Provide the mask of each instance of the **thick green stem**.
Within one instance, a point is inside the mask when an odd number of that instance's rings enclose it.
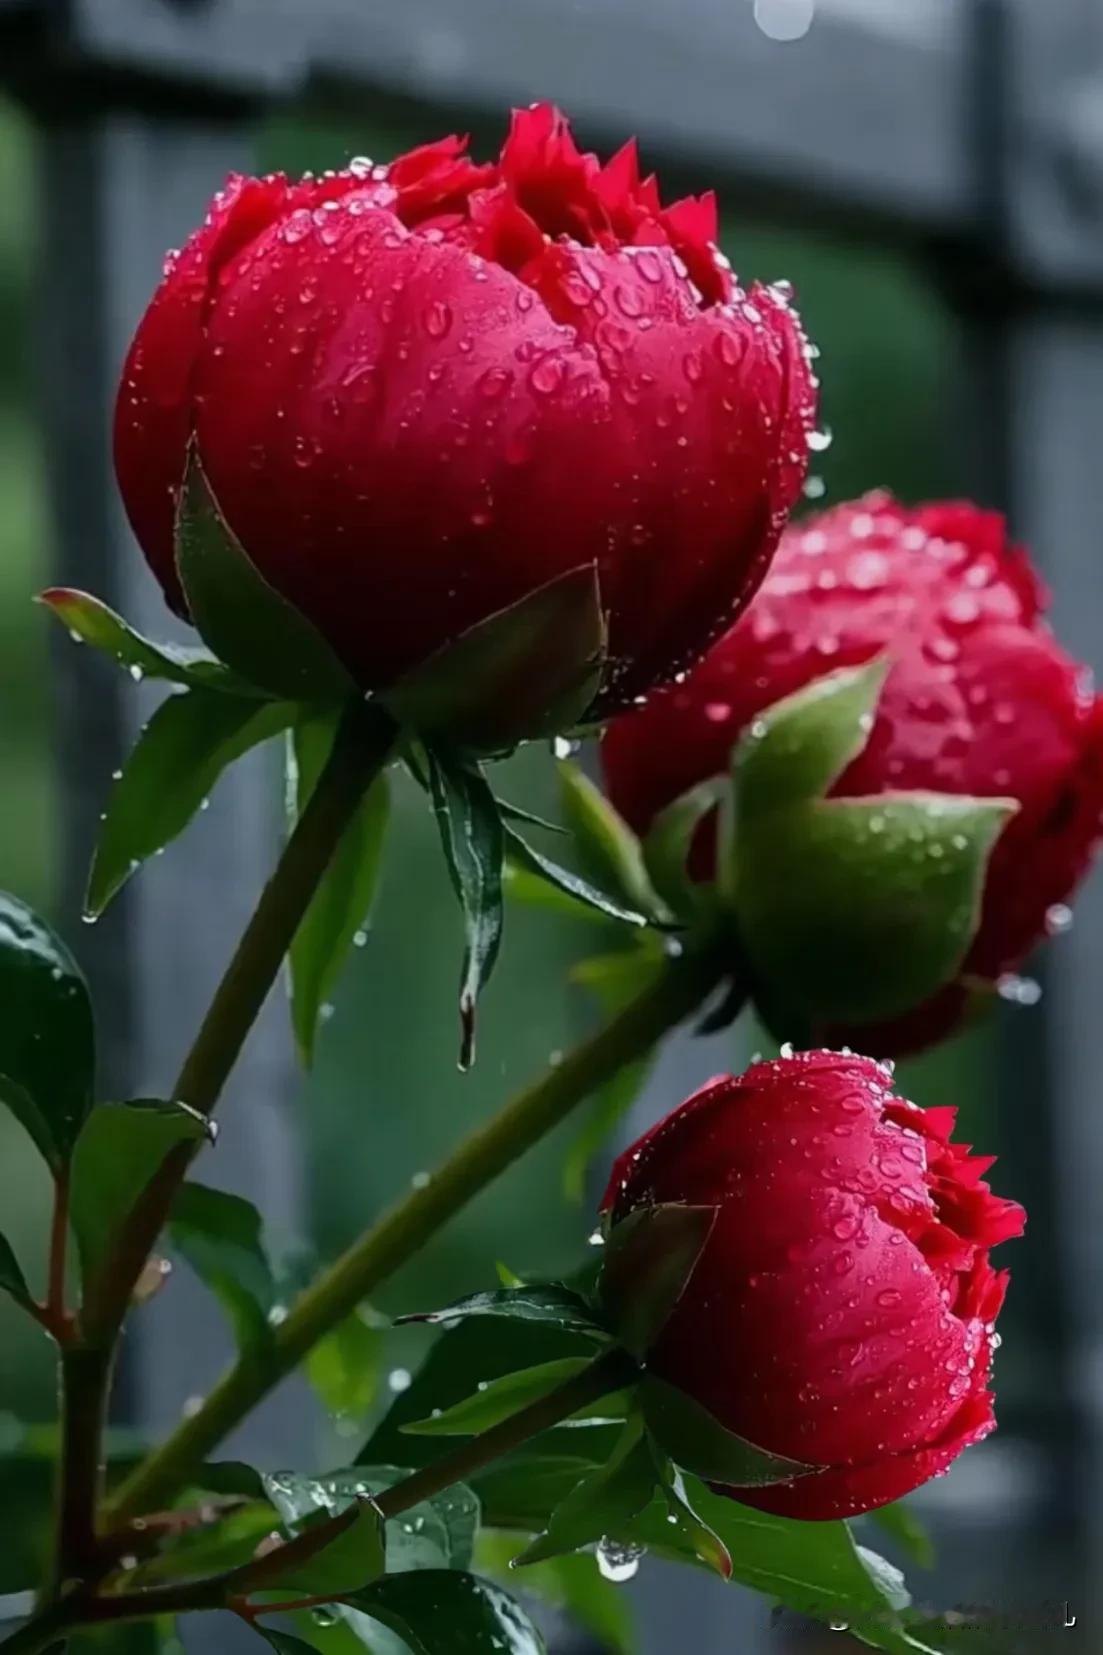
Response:
[[[357,702],[344,714],[330,757],[247,926],[173,1088],[171,1097],[210,1117],[258,1015],[273,986],[293,938],[363,796],[385,763],[397,736],[396,726],[386,713]],[[135,1285],[164,1224],[196,1150],[187,1143],[171,1153],[128,1220],[111,1259],[85,1304],[82,1322],[88,1343],[112,1343],[126,1314]]]
[[[727,973],[723,953],[710,943],[671,958],[653,984],[536,1083],[514,1097],[495,1118],[471,1134],[429,1178],[367,1231],[298,1301],[265,1350],[242,1359],[229,1370],[200,1408],[124,1482],[107,1508],[110,1521],[124,1524],[174,1494],[210,1452],[317,1343],[426,1243],[438,1229],[610,1077],[652,1047],[668,1030],[696,1010]]]
[[[634,1382],[640,1371],[628,1353],[619,1347],[606,1352],[578,1374],[533,1403],[374,1497],[374,1504],[385,1518],[396,1516],[469,1476],[595,1401]]]
[[[95,1519],[102,1474],[101,1442],[106,1416],[113,1361],[112,1350],[78,1345],[62,1350],[60,1362],[61,1400],[61,1450],[58,1480],[55,1582],[78,1578],[94,1558],[96,1549]]]

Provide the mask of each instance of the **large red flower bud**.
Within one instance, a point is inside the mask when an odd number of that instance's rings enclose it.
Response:
[[[572,570],[595,565],[608,624],[608,667],[593,711],[621,707],[693,660],[757,587],[804,474],[815,399],[803,335],[784,288],[737,288],[716,245],[716,206],[711,194],[663,208],[654,178],[641,178],[632,143],[605,165],[578,150],[563,115],[546,104],[517,114],[498,161],[477,166],[453,137],[373,168],[367,161],[318,179],[232,177],[165,276],[137,332],[123,375],[115,427],[116,466],[131,524],[173,607],[187,613],[173,552],[173,521],[190,439],[228,524],[261,574],[316,625],[364,689],[386,687],[464,631]]]
[[[1002,517],[964,504],[933,504],[909,511],[882,493],[788,528],[758,599],[681,685],[652,697],[646,708],[617,722],[607,733],[603,753],[610,796],[635,828],[643,832],[661,808],[696,783],[726,770],[733,744],[767,707],[833,669],[863,663],[884,652],[891,664],[869,740],[832,789],[835,796],[868,797],[913,790],[982,797],[1008,796],[1020,806],[1001,833],[988,866],[980,923],[957,983],[892,1027],[862,1027],[856,1038],[868,1051],[899,1052],[920,1047],[954,1026],[977,979],[993,982],[1020,964],[1035,941],[1065,920],[1062,905],[1085,871],[1099,836],[1103,791],[1103,701],[1094,695],[1087,672],[1061,650],[1044,620],[1045,596],[1023,551],[1009,543]],[[711,877],[714,837],[708,829],[695,842],[691,869],[700,880]]]
[[[705,1408],[722,1428],[770,1453],[820,1468],[789,1483],[719,1491],[766,1510],[810,1520],[846,1517],[891,1501],[945,1470],[964,1448],[989,1434],[995,1423],[988,1384],[997,1318],[1008,1276],[991,1268],[989,1249],[1022,1231],[1025,1214],[1016,1203],[994,1197],[981,1176],[992,1162],[951,1141],[953,1109],[922,1110],[894,1095],[888,1071],[868,1058],[817,1051],[755,1065],[740,1078],[715,1080],[664,1119],[617,1161],[604,1203],[615,1223],[641,1207],[667,1203],[716,1208],[716,1218],[681,1295],[648,1356],[648,1369]]]

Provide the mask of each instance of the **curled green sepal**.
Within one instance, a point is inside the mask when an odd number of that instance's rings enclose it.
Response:
[[[600,1301],[621,1344],[641,1358],[654,1343],[678,1301],[706,1243],[716,1219],[716,1207],[658,1204],[637,1209],[613,1226],[606,1241],[599,1287]]]
[[[349,673],[310,621],[265,580],[225,521],[192,444],[178,506],[175,535],[176,563],[192,621],[215,656],[243,678],[274,696],[301,701],[345,701],[358,690]]]
[[[482,753],[505,752],[521,742],[577,727],[596,698],[605,668],[607,631],[596,564],[585,564],[560,576],[465,631],[405,675],[382,696],[395,720],[413,732]]]
[[[663,1453],[683,1470],[710,1481],[733,1487],[758,1487],[790,1482],[815,1472],[818,1467],[767,1452],[724,1428],[707,1409],[676,1387],[648,1373],[640,1386],[640,1400],[648,1431]]]

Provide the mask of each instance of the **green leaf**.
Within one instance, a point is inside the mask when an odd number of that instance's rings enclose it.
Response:
[[[504,1289],[469,1295],[441,1309],[430,1312],[409,1314],[396,1319],[396,1325],[423,1323],[434,1325],[459,1321],[472,1317],[492,1316],[547,1324],[561,1329],[574,1331],[599,1341],[607,1341],[610,1336],[591,1304],[579,1293],[561,1284],[530,1284],[515,1290]]]
[[[0,1232],[0,1289],[6,1292],[19,1304],[25,1308],[33,1307],[34,1302],[21,1267],[12,1247],[5,1237]]]
[[[350,1600],[356,1609],[384,1625],[406,1641],[413,1655],[545,1655],[545,1645],[534,1625],[517,1603],[497,1586],[468,1574],[452,1571],[429,1571],[416,1575],[387,1576]]]
[[[679,1299],[715,1224],[716,1208],[657,1203],[631,1212],[611,1229],[604,1249],[599,1294],[621,1343],[642,1358],[655,1342]]]
[[[643,842],[643,854],[647,873],[654,888],[673,914],[690,917],[699,903],[700,888],[690,877],[687,864],[697,830],[703,820],[718,807],[731,787],[730,779],[725,776],[709,778],[676,799],[656,816]]]
[[[840,669],[814,681],[774,704],[755,719],[736,747],[733,758],[738,833],[749,821],[796,803],[822,798],[851,762],[863,751],[872,729],[879,698],[890,664],[887,656],[879,656],[859,667]]]
[[[380,1576],[386,1568],[382,1518],[368,1501],[355,1501],[336,1514],[313,1512],[295,1527],[294,1536],[287,1544],[242,1567],[235,1576],[235,1588],[251,1594],[262,1590],[322,1597],[332,1593],[334,1599],[352,1594]]]
[[[646,1507],[656,1490],[656,1471],[650,1449],[638,1419],[629,1422],[609,1459],[584,1478],[553,1511],[543,1532],[516,1558],[518,1566],[543,1560],[561,1553],[575,1551],[612,1533]]]
[[[389,1573],[440,1568],[466,1568],[470,1563],[480,1515],[479,1501],[472,1490],[460,1482],[385,1523],[386,1564]],[[395,1466],[368,1465],[315,1478],[297,1473],[280,1473],[264,1478],[266,1493],[286,1523],[295,1524],[319,1511],[332,1514],[346,1510],[403,1480],[410,1472]]]
[[[16,898],[0,891],[0,1097],[19,1120],[55,1173],[68,1159],[93,1102],[95,1047],[92,1008],[85,980],[68,949],[40,917]]]
[[[868,1514],[868,1520],[892,1538],[915,1563],[925,1569],[933,1569],[936,1559],[935,1548],[929,1531],[906,1502],[897,1501],[874,1510]]]
[[[174,1203],[169,1229],[173,1245],[217,1298],[227,1313],[240,1349],[249,1350],[266,1345],[273,1333],[270,1317],[276,1303],[276,1286],[263,1240],[263,1222],[255,1207],[244,1198],[194,1182],[182,1186]]]
[[[761,1450],[726,1429],[703,1406],[675,1387],[648,1373],[639,1391],[648,1430],[665,1454],[682,1470],[733,1487],[756,1487],[789,1482],[818,1468]]]
[[[525,741],[571,728],[583,718],[598,693],[604,668],[606,633],[596,564],[587,564],[566,573],[468,630],[424,661],[384,694],[383,700],[397,721],[422,736],[444,738],[450,743],[481,752],[500,752]]]
[[[591,1359],[584,1357],[569,1357],[521,1370],[483,1383],[478,1391],[461,1402],[421,1420],[411,1422],[403,1427],[404,1433],[426,1436],[448,1436],[476,1434],[506,1419],[553,1390],[591,1365]]]
[[[307,1065],[311,1064],[320,1015],[355,942],[362,939],[378,883],[389,810],[389,790],[385,774],[381,774],[370,788],[345,831],[292,942],[289,957],[292,1022],[300,1054]],[[336,730],[336,716],[308,719],[295,727],[289,748],[288,801],[292,821],[297,820],[311,795],[332,748]]]
[[[616,1585],[602,1576],[595,1557],[588,1553],[573,1553],[526,1566],[522,1582],[526,1594],[533,1592],[590,1635],[607,1655],[636,1655],[636,1635],[629,1597]],[[477,1558],[480,1571],[503,1583],[512,1582],[511,1564],[525,1543],[521,1537],[504,1532],[484,1530],[480,1536]]]
[[[142,636],[98,598],[70,588],[52,588],[40,594],[38,601],[52,611],[75,639],[113,657],[137,682],[145,678],[172,682],[184,686],[214,689],[237,695],[257,695],[256,688],[238,677],[205,649],[171,643],[155,643]]]
[[[318,1655],[316,1646],[290,1634],[265,1627],[254,1620],[250,1623],[254,1631],[268,1642],[278,1655]]]
[[[976,931],[989,853],[1015,807],[1014,801],[922,794],[898,794],[858,800],[838,799],[794,807],[741,830],[737,844],[735,901],[741,935],[755,975],[766,984],[772,999],[817,1021],[866,1023],[903,1014],[955,977]]]
[[[282,732],[295,712],[288,703],[263,704],[195,688],[169,696],[154,714],[138,740],[111,795],[95,853],[86,898],[86,913],[97,917],[143,861],[157,853],[182,832],[202,806],[225,769],[247,751]]]
[[[649,922],[647,915],[624,906],[580,876],[545,857],[526,842],[521,835],[507,826],[505,833],[509,856],[523,866],[584,906],[595,910],[606,917],[636,926],[646,926]]]
[[[732,1559],[723,1541],[701,1517],[690,1501],[682,1473],[664,1455],[658,1454],[656,1460],[661,1489],[667,1505],[667,1519],[692,1550],[695,1557],[706,1566],[726,1580],[730,1580],[733,1572]]]
[[[652,918],[669,918],[648,877],[639,840],[600,790],[575,763],[564,760],[557,764],[564,821],[574,834],[584,867],[603,887],[610,888],[624,899],[630,909],[640,911]]]
[[[86,1299],[93,1284],[110,1269],[112,1254],[119,1232],[169,1155],[181,1145],[195,1145],[211,1134],[209,1121],[185,1105],[154,1100],[139,1100],[123,1104],[100,1104],[89,1116],[73,1151],[70,1202],[71,1221],[79,1252]]]
[[[482,773],[439,751],[428,751],[434,811],[452,883],[462,907],[465,930],[465,950],[460,989],[461,1044],[460,1067],[469,1068],[474,1058],[476,1002],[492,972],[500,945],[503,918],[502,871],[504,856],[504,829],[496,801]]]
[[[386,1342],[382,1324],[374,1326],[361,1310],[348,1317],[315,1345],[306,1360],[305,1369],[308,1380],[329,1413],[340,1420],[361,1420],[370,1410],[378,1393]]]
[[[205,477],[193,445],[180,498],[176,529],[176,562],[190,614],[199,633],[218,658],[250,682],[276,696],[297,701],[344,701],[357,690],[353,679],[328,644],[305,616],[272,588],[255,567],[225,521]]]

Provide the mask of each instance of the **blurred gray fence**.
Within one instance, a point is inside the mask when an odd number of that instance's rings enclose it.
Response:
[[[1103,463],[1103,9],[1098,0],[819,0],[807,38],[783,47],[762,32],[770,0],[763,0],[498,0],[0,0],[0,82],[25,102],[40,135],[42,394],[60,577],[91,587],[141,622],[153,601],[110,485],[106,417],[124,347],[168,245],[180,241],[229,167],[247,165],[257,115],[279,102],[354,90],[373,117],[436,107],[462,121],[540,96],[561,100],[592,139],[645,132],[650,153],[724,174],[729,195],[793,224],[818,222],[909,248],[935,270],[965,339],[953,406],[960,411],[960,487],[1004,507],[1039,553],[1056,589],[1058,623],[1074,650],[1103,666]],[[1103,888],[1097,880],[1057,958],[1047,1014],[1010,1033],[1001,1103],[1007,1159],[1033,1216],[1027,1258],[1016,1263],[1037,1301],[1046,1402],[1037,1419],[1014,1422],[1005,1457],[985,1457],[972,1513],[998,1555],[970,1561],[998,1599],[1001,1570],[1025,1571],[1089,1616],[1088,1583],[1103,1579],[1103,1252],[1095,1219],[1103,1172],[1103,1021],[1096,1006],[1103,975]],[[112,1083],[139,1089],[182,1004],[201,1000],[262,875],[273,835],[268,777],[256,766],[234,778],[218,840],[194,838],[125,898],[84,947],[107,1016]],[[289,1216],[296,1200],[294,1162],[280,1116],[291,1063],[277,1016],[251,1042],[220,1173]],[[89,849],[102,776],[122,756],[131,716],[123,696],[87,698],[61,653],[70,918]],[[758,1611],[664,1577],[646,1586],[649,1651],[687,1637],[703,1655],[767,1646]],[[132,1353],[128,1406],[136,1418],[179,1405],[221,1336],[197,1300],[171,1334],[149,1337]],[[701,1055],[676,1045],[663,1057],[670,1090],[700,1072]],[[258,1453],[294,1427],[286,1403],[262,1422]],[[1036,1536],[1049,1536],[1056,1562],[1038,1561]]]

